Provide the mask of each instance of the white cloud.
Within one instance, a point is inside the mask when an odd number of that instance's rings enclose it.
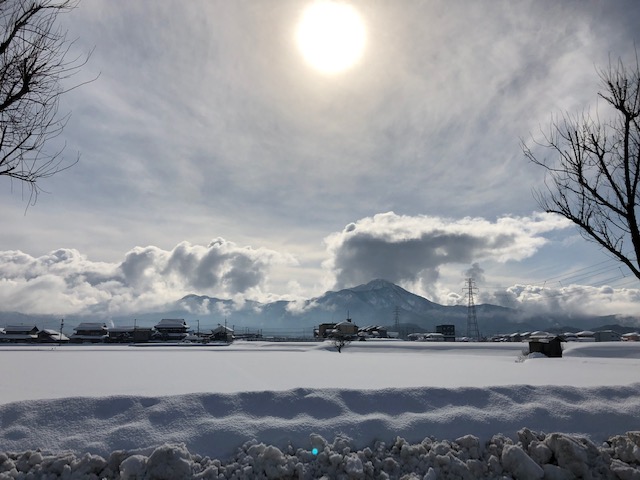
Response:
[[[491,303],[518,309],[528,316],[561,314],[566,313],[598,316],[615,314],[622,315],[637,316],[638,306],[640,302],[640,289],[626,288],[614,288],[608,285],[602,286],[569,285],[564,287],[551,287],[532,285],[517,284],[502,290],[498,290],[482,293],[482,303]]]
[[[183,242],[169,252],[153,246],[137,247],[126,254],[124,260],[118,264],[91,261],[77,251],[61,249],[39,257],[34,257],[19,251],[0,252],[0,301],[5,311],[37,314],[66,314],[92,311],[111,314],[145,311],[172,303],[187,294],[202,294],[240,299],[246,296],[260,296],[268,286],[269,272],[274,265],[292,265],[296,263],[293,257],[268,249],[243,246],[219,238],[205,246]]]
[[[433,292],[440,277],[440,267],[451,264],[469,264],[485,260],[499,262],[518,261],[534,255],[548,241],[542,234],[569,227],[570,223],[556,215],[536,213],[529,217],[501,217],[494,222],[481,218],[465,218],[457,220],[431,216],[405,216],[390,212],[361,219],[346,226],[342,232],[334,233],[325,239],[329,257],[325,264],[335,277],[336,288],[341,288],[367,282],[375,278],[381,278],[406,286],[421,285],[424,290]]]

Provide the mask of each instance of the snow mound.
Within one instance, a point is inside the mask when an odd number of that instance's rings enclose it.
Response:
[[[612,437],[599,446],[584,437],[559,433],[543,434],[525,428],[518,431],[518,440],[514,441],[500,434],[483,443],[471,434],[452,440],[439,440],[429,437],[413,444],[400,437],[389,443],[378,441],[362,449],[357,449],[350,438],[339,435],[331,444],[315,433],[310,436],[309,443],[320,446],[310,450],[289,445],[285,450],[254,441],[245,443],[228,461],[191,454],[184,444],[164,444],[147,453],[119,451],[112,452],[107,459],[89,454],[78,457],[72,454],[46,455],[39,451],[29,451],[22,453],[0,453],[0,480],[19,478],[92,478],[129,480],[190,478],[197,479],[293,479],[343,478],[356,479],[379,478],[471,479],[478,478],[556,479],[585,478],[637,478],[640,474],[640,432],[630,432]]]
[[[78,454],[87,452],[104,456],[115,450],[131,450],[167,443],[185,443],[191,452],[226,458],[247,440],[254,439],[283,448],[290,442],[303,446],[312,432],[328,439],[345,432],[357,445],[365,445],[379,439],[401,435],[410,442],[420,442],[426,434],[441,438],[461,437],[469,433],[487,441],[497,431],[513,438],[524,424],[541,431],[558,431],[586,435],[598,442],[630,428],[640,429],[640,384],[591,388],[525,385],[451,389],[439,388],[390,389],[378,390],[298,389],[280,392],[245,392],[233,394],[194,394],[164,397],[138,397],[74,398],[17,402],[0,406],[0,444],[3,450],[24,451],[38,448],[51,451],[68,451]]]

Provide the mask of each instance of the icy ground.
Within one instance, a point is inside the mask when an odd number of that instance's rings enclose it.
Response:
[[[318,478],[324,474],[329,478],[399,478],[412,472],[415,478],[536,478],[640,478],[640,418],[640,343],[567,343],[563,359],[522,358],[523,344],[456,344],[370,341],[352,343],[339,354],[329,344],[240,342],[224,347],[114,346],[0,347],[0,453],[0,478],[144,478]]]

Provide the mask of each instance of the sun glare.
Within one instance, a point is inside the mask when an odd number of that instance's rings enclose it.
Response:
[[[306,62],[319,71],[326,74],[336,74],[344,71],[355,65],[362,55],[365,44],[365,27],[361,17],[354,7],[344,2],[325,0],[321,0],[313,3],[305,9],[297,26],[297,44]]]

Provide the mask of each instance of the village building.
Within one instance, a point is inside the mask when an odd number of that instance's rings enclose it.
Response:
[[[210,341],[219,342],[224,342],[231,343],[234,339],[234,330],[228,326],[219,325],[217,328],[213,329],[211,334],[209,338]]]
[[[389,334],[388,335],[388,330],[384,327],[376,325],[371,325],[369,326],[363,327],[358,330],[358,336],[366,338],[388,338]]]
[[[443,337],[444,341],[455,342],[456,336],[455,325],[451,324],[436,325],[436,333],[441,334]]]
[[[425,333],[423,337],[423,340],[427,342],[442,342],[446,341],[446,340],[445,336],[441,333]]]
[[[126,326],[119,327],[112,327],[108,329],[108,336],[107,341],[110,343],[144,343],[150,341],[152,337],[153,331],[151,327]]]
[[[357,336],[360,328],[352,322],[351,318],[347,317],[347,319],[338,323],[326,323],[320,324],[318,328],[314,330],[314,337],[319,338],[351,337]]]
[[[358,331],[358,326],[352,322],[351,318],[347,318],[347,319],[343,321],[336,324],[331,335],[334,336],[353,336],[357,335]]]
[[[586,330],[585,331],[581,331],[576,333],[576,336],[579,342],[594,342],[595,340],[595,332]]]
[[[97,322],[83,322],[76,326],[73,333],[70,338],[70,343],[103,343],[108,337],[108,330],[106,324]]]
[[[37,326],[31,325],[9,325],[4,328],[4,334],[0,338],[3,342],[22,343],[35,343],[38,338],[38,332],[40,331]]]
[[[156,332],[153,336],[153,339],[165,341],[181,341],[187,338],[189,327],[184,319],[163,319],[154,327]]]
[[[554,358],[555,357],[562,357],[562,343],[565,340],[559,336],[553,338],[545,337],[532,338],[529,342],[529,353],[541,353],[548,357]]]
[[[621,341],[621,334],[611,330],[603,330],[594,332],[594,337],[596,342],[620,341]]]
[[[37,343],[69,343],[70,339],[65,335],[59,331],[51,329],[43,329],[38,332],[37,337]]]
[[[314,330],[314,336],[318,338],[327,338],[328,334],[335,329],[336,325],[336,323],[321,323],[318,328]]]

